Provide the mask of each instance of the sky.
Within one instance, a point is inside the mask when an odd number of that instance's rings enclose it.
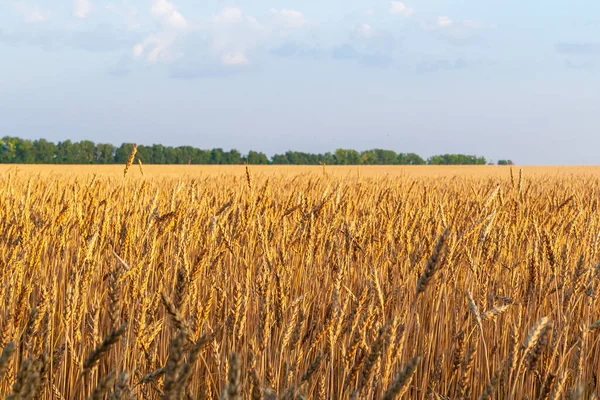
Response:
[[[191,0],[0,0],[0,135],[57,141],[90,139],[96,142],[154,144],[262,151],[269,155],[290,150],[322,153],[340,148],[366,149],[381,148],[420,154],[467,153],[485,157],[489,160],[510,159],[519,164],[600,164],[600,2],[596,0],[547,1],[431,0],[384,1],[374,0],[255,0],[249,1]]]

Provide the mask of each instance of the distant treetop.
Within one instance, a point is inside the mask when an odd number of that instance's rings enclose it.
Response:
[[[185,146],[174,147],[155,144],[151,145],[138,145],[137,156],[145,164],[265,164],[312,165],[423,165],[486,165],[486,158],[473,155],[455,154],[433,155],[426,160],[414,153],[397,153],[393,150],[375,149],[360,151],[349,149],[338,149],[333,152],[319,154],[291,151],[269,157],[261,152],[253,151],[243,154],[234,149],[228,151],[218,148],[208,150]],[[122,164],[126,163],[134,144],[124,143],[117,147],[111,144],[97,143],[86,140],[75,142],[68,140],[55,143],[43,139],[31,140],[5,136],[0,141],[0,163],[45,164]],[[499,160],[497,165],[512,165],[512,160]]]

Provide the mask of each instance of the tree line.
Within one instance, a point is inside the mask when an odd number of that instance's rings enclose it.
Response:
[[[333,152],[319,154],[291,151],[269,157],[262,152],[250,151],[244,155],[234,148],[228,151],[218,148],[209,150],[186,146],[174,147],[155,144],[147,146],[140,144],[137,148],[137,157],[147,164],[234,164],[317,165],[321,164],[334,165],[480,165],[488,164],[485,157],[472,155],[456,154],[435,155],[425,159],[414,153],[397,153],[392,150],[376,149],[361,151],[350,149],[338,149]],[[134,145],[133,143],[124,143],[119,146],[103,143],[97,143],[87,140],[76,142],[68,140],[55,143],[43,139],[31,140],[5,136],[0,141],[0,163],[47,164],[125,164]],[[499,160],[498,165],[513,165],[511,160]]]

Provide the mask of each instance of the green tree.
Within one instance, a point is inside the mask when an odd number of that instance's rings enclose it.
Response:
[[[233,149],[226,153],[225,154],[225,163],[228,164],[233,165],[242,163],[242,158],[241,154],[238,150],[234,149]]]
[[[150,164],[155,164],[153,157],[153,151],[152,146],[139,145],[137,151],[136,155],[136,159],[140,159],[143,163]]]
[[[152,155],[153,163],[156,164],[164,164],[166,163],[165,158],[164,146],[160,144],[153,144],[152,147]]]
[[[398,154],[398,164],[407,165],[422,165],[426,164],[426,161],[415,153],[402,153]]]
[[[124,143],[116,149],[115,154],[115,162],[119,164],[125,164],[127,161],[133,149],[134,145],[133,143]]]
[[[57,147],[57,151],[56,162],[60,164],[72,164],[74,161],[73,144],[70,140],[66,140],[58,143]]]
[[[226,158],[222,149],[220,148],[216,148],[211,150],[210,160],[210,164],[225,164],[226,162]]]
[[[165,146],[164,149],[164,163],[167,164],[177,164],[178,157],[177,154],[178,154],[177,150],[170,146]]]
[[[375,149],[372,151],[375,153],[376,159],[376,164],[385,165],[392,165],[397,164],[398,160],[398,155],[393,151],[391,150]]]
[[[16,153],[15,162],[22,163],[31,164],[35,162],[35,158],[33,142],[31,140],[19,139],[16,142]]]
[[[338,165],[356,165],[360,164],[360,155],[357,150],[347,149],[337,149],[335,152],[335,163]]]
[[[248,155],[246,157],[246,162],[249,164],[267,164],[270,162],[265,154],[261,152],[249,151]]]
[[[377,156],[374,150],[366,150],[361,153],[360,160],[360,164],[367,165],[372,165],[377,163]]]
[[[174,149],[176,150],[177,164],[192,164],[194,160],[195,156],[197,150],[190,146],[181,146]]]
[[[208,150],[197,149],[197,151],[195,154],[193,161],[194,164],[210,164],[211,156],[211,152]]]
[[[49,142],[44,139],[41,139],[33,141],[33,152],[36,163],[46,164],[50,164],[56,162],[57,146],[53,142]]]
[[[512,160],[498,160],[497,165],[514,165]]]
[[[95,155],[96,149],[94,143],[88,140],[84,140],[73,144],[73,162],[77,164],[88,164],[95,163]]]
[[[199,149],[191,146],[174,147],[155,144],[151,146],[138,145],[137,157],[147,164],[234,164],[247,163],[251,164],[338,165],[392,165],[396,164],[407,165],[482,165],[487,163],[486,159],[475,155],[455,154],[434,155],[425,160],[414,153],[397,153],[393,150],[373,149],[360,152],[352,149],[338,149],[334,152],[318,153],[299,152],[290,150],[283,154],[275,154],[269,159],[264,153],[250,150],[244,157],[236,148],[226,152],[221,147],[210,150]],[[71,164],[97,164],[126,163],[134,145],[133,143],[124,143],[117,147],[111,144],[95,143],[88,140],[77,142],[66,140],[55,144],[44,139],[39,139],[33,141],[16,137],[4,136],[0,142],[0,163],[48,163]],[[512,160],[499,160],[498,165],[512,165]]]
[[[15,138],[6,136],[2,140],[2,148],[0,156],[0,162],[5,163],[12,163],[16,162],[17,152],[17,146],[18,138]]]
[[[275,154],[272,158],[272,164],[279,165],[284,165],[289,164],[289,161],[285,154]]]
[[[292,151],[286,151],[285,155],[289,163],[289,164],[298,165],[306,165],[310,164],[310,163],[308,159],[304,153]]]
[[[478,157],[474,155],[454,154],[445,154],[443,155],[436,155],[432,156],[427,160],[427,164],[434,165],[485,165],[487,160],[483,157]]]

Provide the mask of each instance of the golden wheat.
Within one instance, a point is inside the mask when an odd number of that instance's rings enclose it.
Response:
[[[600,252],[600,178],[583,175],[528,175],[527,170],[494,169],[494,174],[464,173],[459,179],[448,173],[414,176],[407,172],[385,176],[367,168],[350,174],[334,168],[281,169],[279,174],[258,166],[221,169],[209,174],[158,173],[158,167],[151,165],[124,179],[135,158],[135,147],[125,168],[95,175],[8,170],[0,174],[0,300],[0,398],[119,399],[325,399],[526,398],[559,399],[566,395],[590,399],[598,395],[597,378],[600,374],[600,265],[597,258]]]

